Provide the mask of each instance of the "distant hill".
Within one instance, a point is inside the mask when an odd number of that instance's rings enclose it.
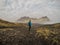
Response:
[[[3,27],[10,27],[19,26],[19,24],[10,22],[0,19],[0,28]]]
[[[26,23],[31,19],[32,22],[35,23],[44,23],[50,21],[50,19],[46,16],[40,18],[36,18],[24,17],[19,18],[21,19],[16,20],[21,23]]]

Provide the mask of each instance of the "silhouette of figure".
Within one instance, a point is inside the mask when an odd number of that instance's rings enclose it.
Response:
[[[30,32],[32,24],[31,20],[30,19],[28,23],[29,29]]]

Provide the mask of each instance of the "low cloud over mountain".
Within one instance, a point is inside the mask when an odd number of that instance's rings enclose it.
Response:
[[[30,19],[32,22],[33,23],[45,23],[51,20],[46,16],[39,18],[32,18],[28,17],[24,16],[26,17],[21,17],[20,19],[16,20],[21,23],[27,23]]]

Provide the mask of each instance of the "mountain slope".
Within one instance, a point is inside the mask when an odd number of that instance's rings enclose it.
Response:
[[[0,27],[11,27],[18,26],[20,24],[10,22],[0,19]]]

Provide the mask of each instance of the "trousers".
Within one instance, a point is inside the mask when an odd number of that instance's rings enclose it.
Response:
[[[29,26],[29,32],[31,30],[31,26]]]

